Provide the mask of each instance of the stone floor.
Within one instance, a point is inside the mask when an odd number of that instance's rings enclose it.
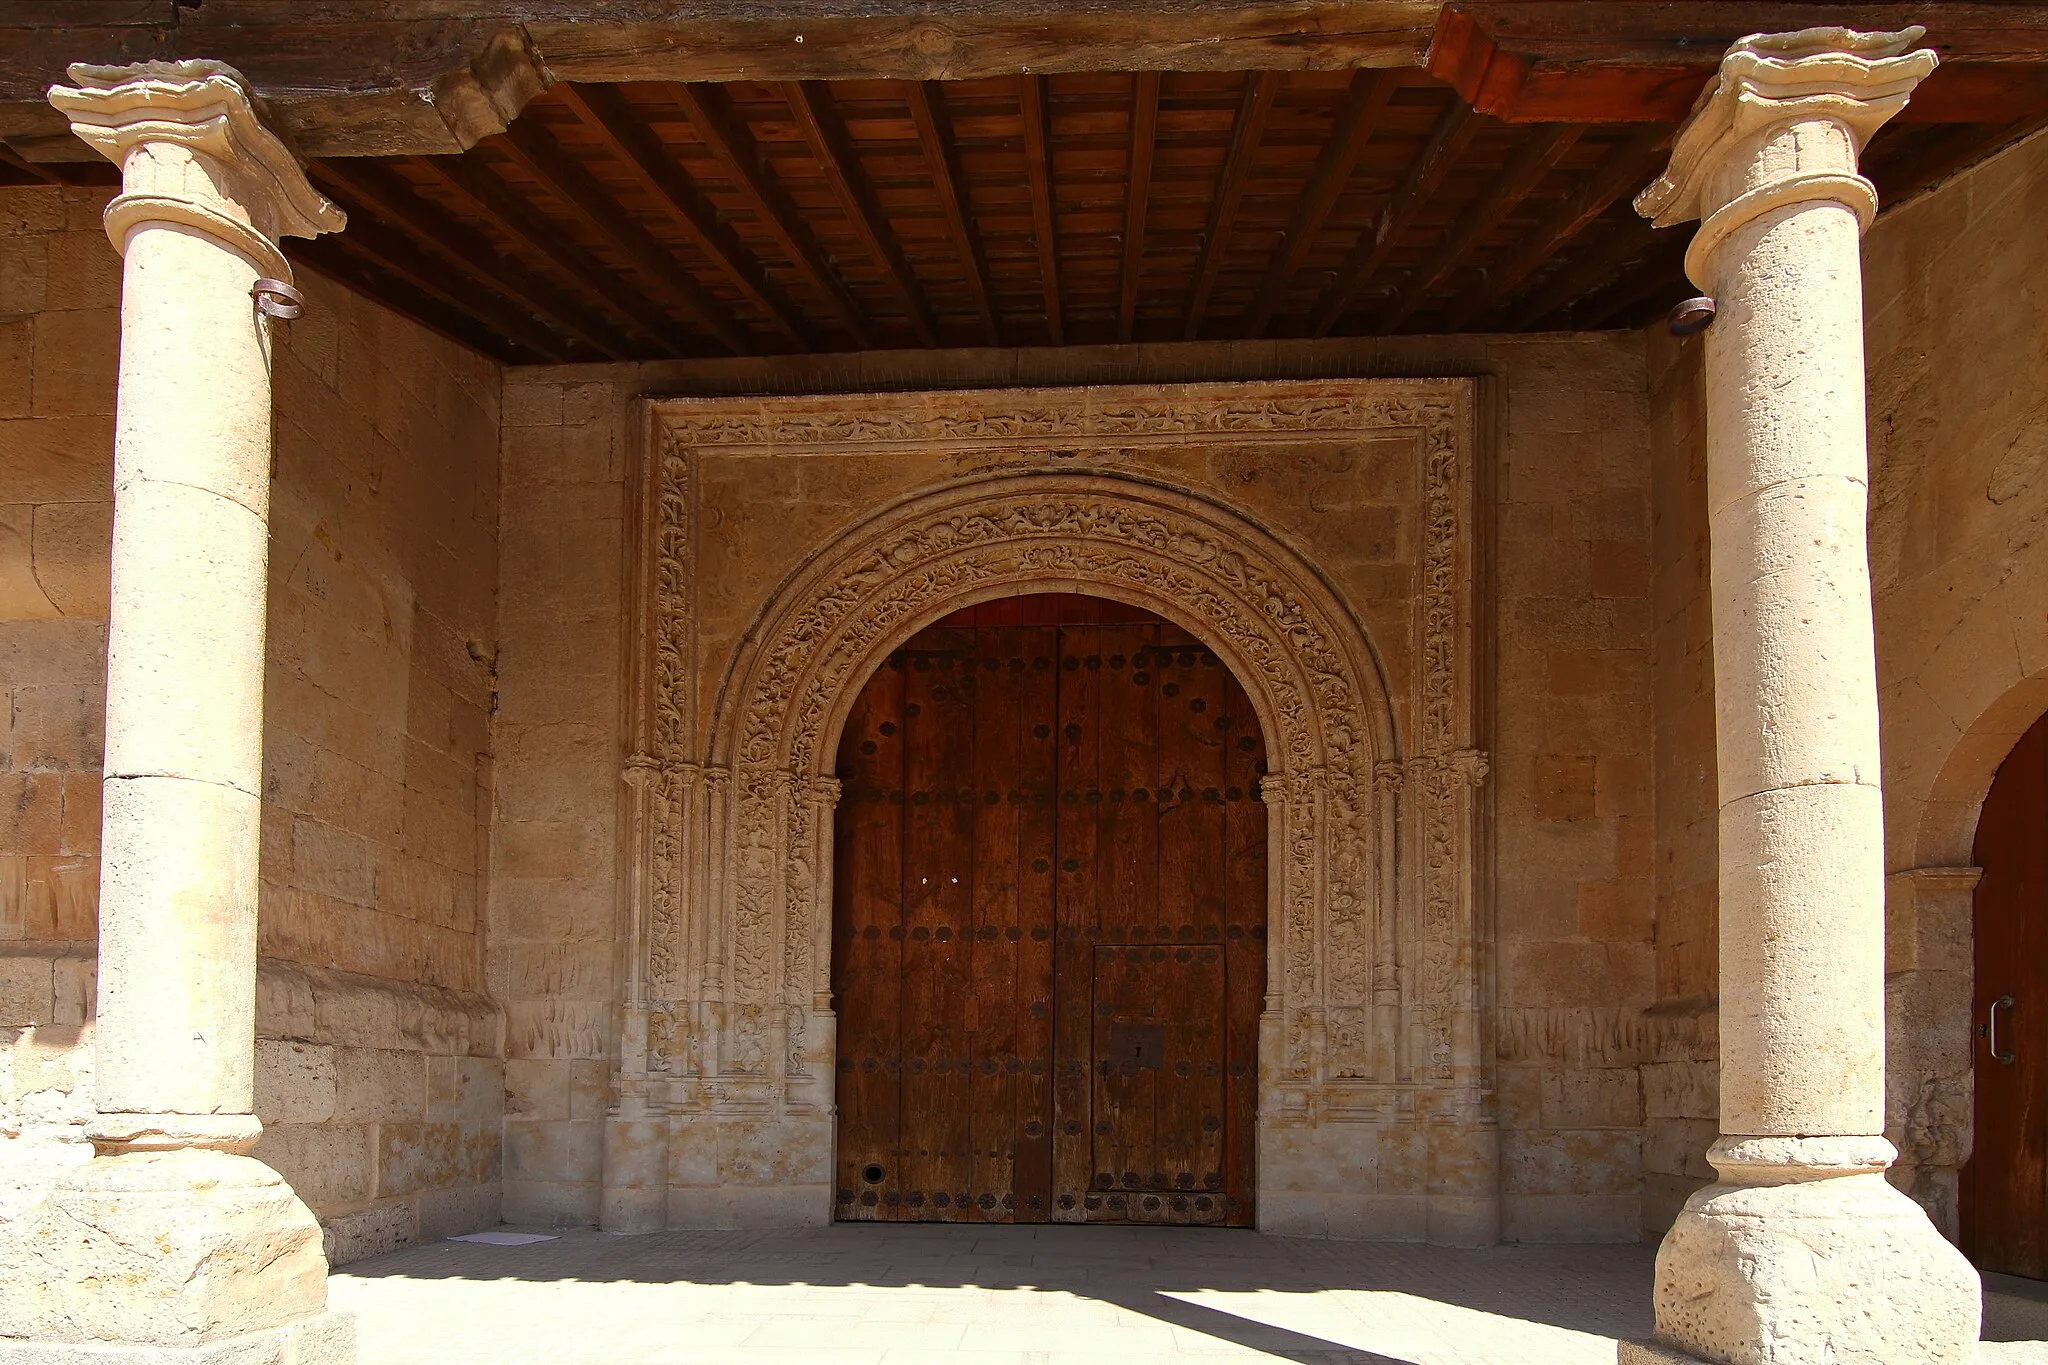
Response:
[[[1615,1338],[1648,1332],[1652,1246],[1504,1247],[1477,1251],[1275,1238],[1226,1230],[843,1225],[811,1230],[762,1233],[679,1232],[627,1238],[583,1230],[518,1248],[441,1241],[355,1264],[333,1276],[333,1302],[357,1312],[362,1365],[691,1363],[695,1365],[1130,1365],[1281,1361],[1336,1365],[1612,1365]],[[2048,1339],[2048,1287],[1996,1277],[1987,1288],[1987,1338]],[[1985,1361],[2048,1362],[2048,1340],[1986,1348]]]

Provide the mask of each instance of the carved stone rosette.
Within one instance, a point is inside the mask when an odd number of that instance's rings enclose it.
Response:
[[[730,1121],[822,1168],[803,1216],[828,1216],[834,1037],[829,954],[835,746],[847,712],[872,670],[917,629],[961,606],[1029,590],[1087,592],[1142,605],[1190,628],[1233,669],[1254,702],[1275,770],[1265,781],[1274,874],[1266,1016],[1261,1045],[1261,1128],[1453,1115],[1471,1125],[1488,1123],[1479,1023],[1484,889],[1480,882],[1473,456],[1476,396],[1469,381],[1347,381],[785,399],[654,401],[647,410],[637,595],[643,615],[635,694],[650,772],[645,861],[644,961],[648,1102],[704,1129],[701,1144],[720,1151]],[[1414,464],[1417,564],[1409,674],[1396,696],[1351,604],[1273,532],[1222,501],[1107,470],[1131,450],[1278,446],[1353,439]],[[771,591],[730,659],[700,656],[694,561],[704,460],[934,450],[987,453],[1003,472],[953,478],[849,512],[845,528]],[[743,1223],[773,1202],[738,1206],[728,1189],[717,1202],[671,1197],[672,1217]]]

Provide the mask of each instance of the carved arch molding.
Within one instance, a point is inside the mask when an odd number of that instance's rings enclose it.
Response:
[[[641,1224],[810,1220],[827,1216],[834,1059],[829,953],[835,748],[848,706],[881,659],[924,624],[969,603],[1030,590],[1083,591],[1143,605],[1193,629],[1235,670],[1257,708],[1275,770],[1261,785],[1270,808],[1272,944],[1260,1047],[1260,1204],[1266,1226],[1288,1224],[1283,1185],[1321,1202],[1287,1165],[1344,1159],[1278,1133],[1363,1124],[1434,1128],[1449,1146],[1388,1199],[1419,1199],[1399,1229],[1429,1234],[1428,1196],[1485,1201],[1492,1163],[1482,1013],[1488,895],[1481,839],[1486,760],[1478,745],[1479,560],[1475,540],[1476,381],[1370,380],[650,401],[641,435],[639,524],[629,586],[636,618],[624,777],[626,973],[606,1204],[668,1192]],[[1346,511],[1316,511],[1336,485],[1377,490],[1355,517],[1378,528],[1380,592],[1363,595],[1300,549],[1346,535]],[[826,534],[749,516],[795,488]],[[1283,492],[1256,509],[1231,493],[1262,469]],[[630,1130],[674,1148],[658,1172],[631,1152]],[[1286,474],[1312,465],[1338,482],[1289,498]]]

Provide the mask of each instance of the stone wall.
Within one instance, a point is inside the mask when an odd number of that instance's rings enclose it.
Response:
[[[1872,480],[1871,546],[1881,707],[1888,869],[1888,1133],[1903,1155],[1894,1177],[1953,1234],[1957,1170],[1968,1154],[1970,1122],[1971,854],[1978,811],[1997,767],[2018,737],[2048,708],[2048,236],[2048,138],[2038,136],[1882,217],[1865,240],[1866,333]]]
[[[258,1110],[267,1127],[258,1154],[284,1173],[325,1222],[336,1260],[496,1222],[502,1041],[499,1013],[485,996],[481,908],[489,804],[488,735],[495,653],[498,367],[311,275],[306,317],[278,330],[258,1019]],[[0,487],[15,504],[0,508],[0,691],[10,698],[0,837],[0,1029],[0,1132],[16,1200],[31,1196],[51,1164],[87,1155],[75,1125],[90,1109],[90,1013],[119,263],[98,224],[103,192],[36,188],[0,191]]]
[[[1717,1002],[1718,998],[1718,801],[1700,340],[1680,343],[1653,327],[1647,342],[1652,401],[1653,647],[1651,695],[1655,711],[1654,797],[1656,1002],[1650,1011],[1661,1045],[1644,1067],[1644,1230],[1656,1236],[1669,1226],[1690,1193],[1715,1177],[1704,1156],[1718,1132]]]
[[[1887,1131],[1902,1154],[1891,1179],[1921,1202],[1944,1232],[1956,1235],[1956,1174],[1969,1151],[1971,1115],[1971,856],[1977,814],[1999,762],[2048,705],[2048,248],[2038,226],[2048,209],[2048,138],[2037,137],[1882,215],[1864,241],[1872,563],[1887,845]],[[1710,612],[1707,598],[1702,433],[1699,423],[1699,344],[1651,339],[1657,502],[1658,1014],[1697,1016],[1703,1036],[1698,1058],[1646,1070],[1646,1231],[1662,1231],[1690,1190],[1713,1179],[1703,1155],[1716,1130],[1713,1056],[1715,807]]]
[[[616,1046],[621,902],[619,892],[623,510],[628,499],[625,439],[634,395],[802,392],[1337,376],[1492,376],[1490,492],[1497,668],[1489,796],[1496,813],[1495,955],[1487,965],[1495,1007],[1505,1235],[1514,1239],[1635,1238],[1641,1215],[1641,1063],[1652,1055],[1652,904],[1648,405],[1639,337],[1215,345],[838,357],[509,371],[505,389],[502,644],[492,919],[500,928],[492,986],[507,1007],[506,1215],[513,1221],[588,1222],[597,1216],[606,1080]]]

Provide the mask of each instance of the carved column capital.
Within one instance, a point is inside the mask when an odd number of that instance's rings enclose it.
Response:
[[[75,64],[68,69],[76,87],[52,86],[47,95],[81,139],[122,168],[124,189],[106,209],[105,225],[116,250],[125,254],[130,233],[144,222],[169,222],[199,231],[247,255],[265,277],[288,281],[292,273],[277,244],[286,235],[309,237],[340,230],[347,220],[341,210],[313,188],[292,152],[263,122],[239,73],[219,62],[190,60],[107,67]]]
[[[644,751],[635,751],[626,758],[622,766],[622,778],[627,785],[638,792],[650,785],[660,770],[660,763],[654,756]]]
[[[1925,32],[1917,26],[1894,33],[1867,33],[1835,26],[1744,38],[1731,47],[1676,138],[1667,171],[1635,200],[1638,211],[1661,227],[1699,217],[1703,222],[1687,254],[1686,271],[1702,288],[1709,288],[1714,250],[1733,232],[1776,207],[1817,200],[1834,200],[1852,209],[1866,229],[1878,208],[1875,189],[1858,171],[1859,154],[1872,134],[1906,105],[1914,88],[1938,65],[1935,53],[1916,46]]]

